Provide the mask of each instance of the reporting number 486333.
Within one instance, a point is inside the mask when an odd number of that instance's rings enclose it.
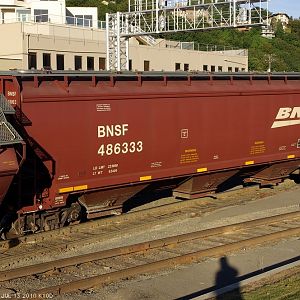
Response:
[[[107,155],[109,156],[115,154],[115,155],[122,154],[130,153],[141,152],[143,149],[143,142],[141,141],[137,141],[139,142],[127,142],[111,144],[103,144],[99,147],[98,151],[98,155],[105,156],[103,155]]]

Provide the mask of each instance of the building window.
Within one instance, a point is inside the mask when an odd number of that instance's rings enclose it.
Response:
[[[100,57],[99,60],[99,70],[105,70],[106,68],[106,59],[102,57]]]
[[[92,15],[75,15],[76,24],[77,26],[92,27]]]
[[[129,71],[132,71],[132,60],[130,58],[129,63]]]
[[[29,71],[31,69],[37,69],[37,54],[34,52],[29,52],[28,55],[28,67]]]
[[[74,60],[75,64],[75,70],[82,70],[82,56],[75,56],[75,62]]]
[[[211,66],[211,72],[215,72],[216,69],[215,66]]]
[[[181,64],[179,63],[175,63],[175,71],[177,71],[181,69]]]
[[[223,70],[222,66],[218,66],[218,72],[222,72]]]
[[[84,15],[84,26],[87,27],[92,27],[92,15]]]
[[[94,57],[87,57],[87,70],[94,70]]]
[[[38,9],[34,9],[34,18],[35,22],[48,22],[48,10]]]
[[[237,66],[235,69],[235,72],[239,72],[239,68]]]
[[[150,61],[146,60],[144,60],[144,71],[150,71]]]
[[[50,53],[43,53],[43,68],[46,69],[51,69],[51,57]]]
[[[240,69],[243,71],[241,72],[245,72],[245,68]]]
[[[59,54],[56,55],[57,65],[57,70],[64,70],[64,56],[65,55]]]
[[[79,26],[83,26],[83,15],[75,15],[76,25]]]
[[[203,65],[203,71],[208,71],[208,65]]]
[[[189,71],[189,64],[184,64],[184,71]]]
[[[75,25],[75,18],[71,16],[66,16],[66,23],[69,25]]]
[[[232,72],[232,67],[228,67],[228,72]]]
[[[31,14],[30,10],[18,10],[16,11],[17,13],[17,20],[22,22],[26,21],[30,21],[30,18]]]

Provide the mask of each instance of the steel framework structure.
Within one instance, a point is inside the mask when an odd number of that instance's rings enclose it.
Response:
[[[129,66],[129,38],[135,36],[148,36],[153,34],[179,32],[225,28],[249,27],[266,24],[266,20],[268,20],[268,4],[269,0],[129,0],[129,11],[110,14],[106,14],[107,54],[107,69],[114,71],[128,70]]]

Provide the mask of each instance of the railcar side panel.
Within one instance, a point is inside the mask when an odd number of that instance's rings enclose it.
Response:
[[[168,79],[166,75],[159,79],[137,76],[129,79],[118,75],[108,77],[71,77],[65,76],[35,76],[1,81],[3,90],[16,92],[10,99],[20,112],[19,117],[21,121],[27,120],[22,129],[22,135],[32,150],[32,158],[38,158],[42,163],[40,171],[43,184],[39,187],[38,196],[44,198],[43,209],[59,206],[64,206],[68,195],[74,193],[83,193],[109,187],[117,187],[177,177],[188,176],[274,163],[297,160],[300,156],[300,80],[290,80],[286,76],[273,81],[268,78],[260,78],[254,81],[251,77],[235,79],[231,76],[215,79],[200,76]],[[36,204],[29,209],[36,209]],[[50,176],[45,175],[47,169]]]
[[[191,87],[187,87],[185,82],[177,82],[175,91],[158,83],[152,82],[151,92],[159,96],[149,97],[149,86],[136,87],[136,83],[131,81],[113,87],[101,86],[92,87],[81,81],[81,95],[76,93],[78,86],[71,87],[68,94],[60,90],[55,82],[42,83],[39,88],[32,89],[24,84],[22,109],[33,125],[25,129],[53,158],[56,164],[55,180],[57,193],[82,188],[93,188],[162,178],[262,163],[300,157],[298,125],[274,126],[275,122],[285,121],[289,111],[300,107],[300,98],[298,93],[285,93],[285,84],[281,82],[281,90],[276,95],[276,88],[273,92],[266,81],[260,82],[256,85],[241,81],[232,86],[228,84],[230,93],[222,86],[206,83],[205,90],[201,89],[203,82],[195,82]],[[298,109],[289,117],[299,120],[300,113]],[[90,94],[85,94],[87,90],[92,90]],[[128,96],[132,89],[132,97]]]

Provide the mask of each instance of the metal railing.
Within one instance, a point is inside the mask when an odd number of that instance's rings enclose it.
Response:
[[[133,25],[130,26],[132,32],[141,33],[141,35],[136,37],[146,43],[147,45],[152,46],[156,45],[157,43],[156,39],[151,35],[142,35],[145,33],[140,27]]]
[[[106,23],[105,21],[93,20],[89,18],[81,18],[70,16],[55,15],[43,14],[38,15],[24,14],[19,14],[21,15],[17,15],[13,18],[0,18],[0,24],[5,24],[21,22],[44,23],[58,24],[78,27],[91,28],[95,28],[105,30],[106,28]]]
[[[186,50],[198,51],[215,52],[219,52],[219,53],[231,51],[236,55],[241,56],[248,56],[248,50],[246,49],[242,49],[230,46],[220,45],[202,44],[195,42],[185,42],[168,40],[164,40],[162,41],[161,41],[159,46],[161,47],[177,49]]]

